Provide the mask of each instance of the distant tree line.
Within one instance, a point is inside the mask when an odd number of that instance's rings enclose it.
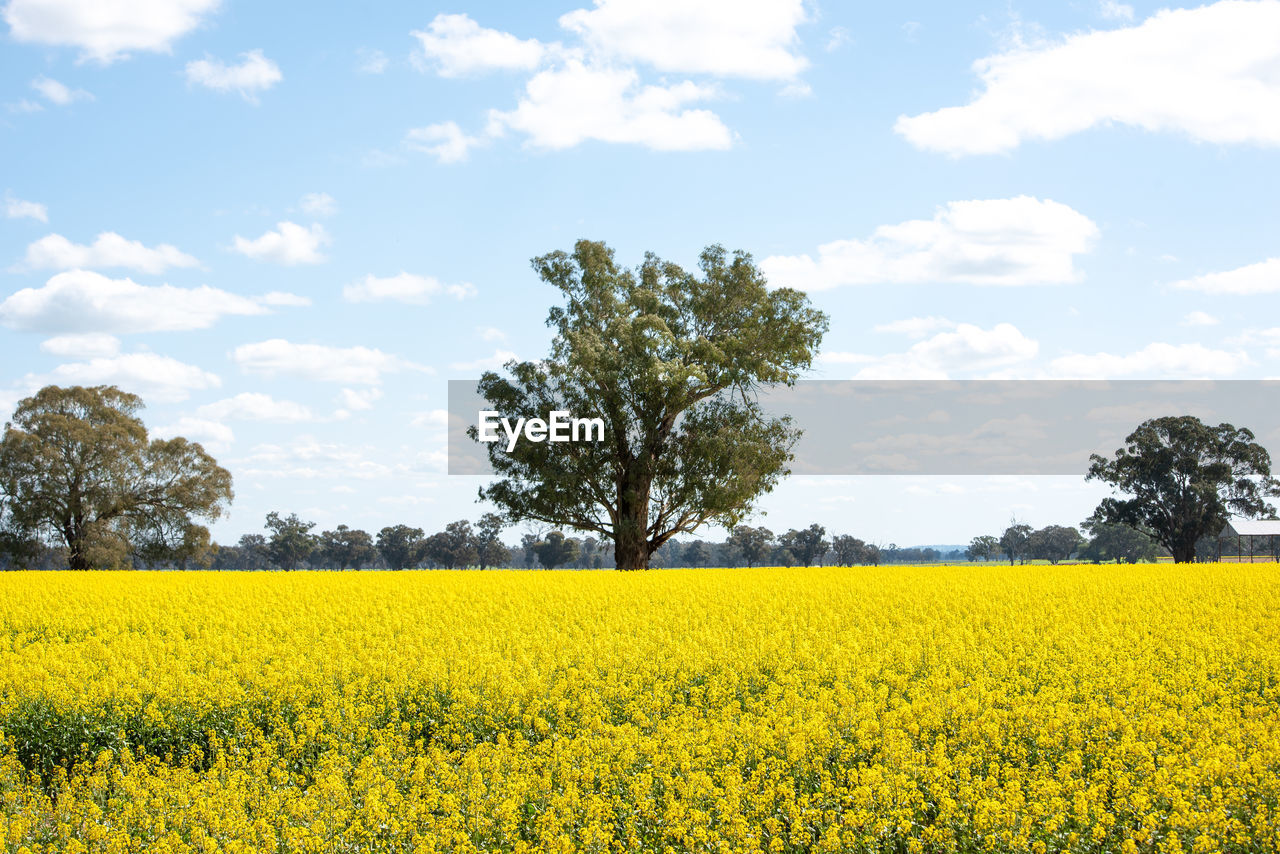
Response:
[[[1007,560],[1011,564],[1033,560],[1043,560],[1053,564],[1068,560],[1098,563],[1108,562],[1129,563],[1151,561],[1168,552],[1163,550],[1149,533],[1128,525],[1107,522],[1096,514],[1082,524],[1085,534],[1075,527],[1051,525],[1038,529],[1014,519],[999,536],[983,535],[973,538],[964,555],[971,561]]]
[[[214,568],[242,570],[464,568],[617,568],[617,539],[597,530],[580,538],[581,529],[548,527],[527,531],[514,547],[499,538],[510,520],[557,527],[564,522],[530,522],[530,513],[486,513],[476,521],[458,520],[429,535],[421,528],[399,523],[372,533],[342,525],[316,533],[316,523],[276,512],[267,513],[263,533],[245,535],[234,545],[216,545],[204,524],[223,515],[233,497],[231,475],[197,444],[181,437],[152,439],[139,417],[142,400],[113,386],[46,387],[18,403],[0,438],[0,569]],[[676,526],[638,550],[626,550],[626,567],[657,566],[868,565],[968,560],[1138,562],[1168,555],[1178,562],[1216,559],[1219,534],[1232,516],[1275,518],[1275,509],[1264,499],[1280,496],[1280,482],[1270,476],[1270,457],[1249,430],[1228,424],[1206,425],[1190,415],[1152,419],[1138,426],[1112,458],[1093,455],[1086,479],[1108,482],[1117,494],[1103,500],[1080,528],[1058,525],[1036,529],[1015,519],[1001,533],[976,536],[965,550],[873,544],[846,533],[831,537],[819,523],[777,535],[766,528],[735,524],[722,542],[678,541],[673,534],[697,528]],[[1251,542],[1256,553],[1280,554],[1280,537]]]

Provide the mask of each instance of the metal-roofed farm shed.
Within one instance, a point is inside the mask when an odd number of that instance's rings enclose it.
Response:
[[[1233,519],[1223,529],[1218,538],[1219,561],[1245,562],[1255,562],[1255,557],[1265,561],[1275,560],[1280,547],[1280,520],[1267,520]],[[1234,557],[1223,554],[1223,540],[1235,541],[1236,551]],[[1262,539],[1261,548],[1256,548],[1258,539]]]

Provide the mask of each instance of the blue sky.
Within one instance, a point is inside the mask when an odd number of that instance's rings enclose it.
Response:
[[[685,2],[626,0],[524,4],[250,4],[229,0],[8,0],[0,8],[0,410],[46,383],[116,383],[143,396],[150,428],[201,440],[235,476],[237,502],[213,532],[223,542],[259,529],[268,510],[297,512],[324,527],[409,522],[431,529],[484,511],[473,500],[479,480],[444,475],[445,381],[545,352],[551,291],[532,275],[528,259],[583,238],[606,240],[629,265],[649,250],[690,266],[709,242],[750,251],[775,283],[804,288],[833,321],[813,378],[1264,378],[1280,374],[1280,250],[1280,2],[1222,2],[1199,7],[1128,4]],[[1013,512],[1036,524],[1079,522],[1104,492],[1075,478],[793,477],[762,504],[775,531],[813,522],[879,542],[952,542],[1002,527]]]

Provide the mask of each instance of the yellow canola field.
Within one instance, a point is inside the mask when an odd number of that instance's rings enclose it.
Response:
[[[1276,565],[972,566],[614,572],[198,573],[6,574],[0,577],[0,849],[11,852],[706,851],[994,852],[1277,851],[1280,847],[1280,569]]]

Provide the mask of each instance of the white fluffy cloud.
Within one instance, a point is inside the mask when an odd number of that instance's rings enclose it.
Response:
[[[435,409],[415,414],[412,418],[411,426],[436,430],[443,430],[448,426],[449,420],[449,414],[448,410],[442,409]]]
[[[309,408],[296,402],[277,400],[266,394],[250,392],[244,392],[234,396],[200,406],[196,412],[197,416],[218,421],[231,420],[280,422],[302,422],[314,420],[314,416]]]
[[[18,199],[7,193],[4,199],[4,208],[6,217],[12,219],[31,218],[47,224],[48,219],[47,208],[44,204]]]
[[[32,81],[31,86],[53,104],[64,106],[79,100],[92,100],[93,96],[86,91],[78,89],[74,90],[56,80],[42,76]]]
[[[797,52],[799,41],[796,28],[808,19],[802,0],[703,0],[694,4],[683,0],[597,0],[593,9],[580,9],[561,16],[560,26],[580,36],[589,49],[611,60],[631,61],[648,64],[660,71],[785,80],[793,79],[809,65],[806,59]]]
[[[798,76],[809,64],[799,49],[798,26],[808,20],[803,0],[705,0],[694,4],[676,0],[595,0],[594,6],[569,12],[558,19],[561,27],[576,38],[568,44],[542,42],[483,27],[465,14],[438,14],[426,30],[412,32],[423,48],[417,64],[433,66],[445,77],[498,69],[532,72],[517,106],[511,110],[490,110],[483,133],[469,134],[451,120],[409,130],[404,145],[434,155],[441,163],[464,161],[471,150],[510,130],[523,134],[532,147],[559,151],[589,141],[640,145],[660,151],[719,150],[732,146],[733,134],[715,112],[693,105],[721,95],[715,81],[665,80],[649,84],[640,74],[642,67],[663,74],[689,74],[779,81],[784,95],[807,95],[811,90]]]
[[[548,49],[536,39],[521,40],[512,34],[482,27],[465,14],[438,14],[424,30],[410,33],[419,40],[425,60],[434,66],[442,77],[453,77],[493,70],[532,70],[542,62]]]
[[[954,329],[957,324],[945,318],[934,316],[913,317],[874,326],[874,332],[903,334],[912,339],[924,338],[931,333],[944,329]]]
[[[57,336],[47,339],[40,344],[41,351],[57,356],[75,358],[109,357],[117,355],[120,348],[120,341],[114,336],[102,333],[83,333]]]
[[[154,428],[150,433],[157,438],[171,438],[180,436],[191,441],[199,442],[209,451],[220,452],[228,449],[234,441],[234,434],[231,428],[226,425],[213,420],[184,416],[174,422]]]
[[[1115,20],[1132,21],[1134,18],[1134,10],[1132,6],[1128,4],[1118,2],[1118,0],[1102,0],[1099,6],[1099,14],[1104,18],[1110,20]]]
[[[331,216],[337,213],[338,207],[336,200],[328,194],[322,193],[307,193],[300,200],[299,205],[302,211],[314,216]]]
[[[99,233],[91,245],[77,244],[59,234],[51,234],[30,244],[21,265],[27,269],[52,269],[67,270],[75,268],[126,268],[157,275],[171,268],[195,267],[199,264],[197,259],[169,244],[160,244],[154,247],[147,247],[139,241],[129,240],[114,232]]]
[[[488,142],[488,136],[473,136],[465,134],[455,121],[446,121],[407,131],[404,142],[408,148],[432,155],[441,163],[454,163],[464,161],[473,147]]]
[[[131,51],[168,52],[172,42],[198,26],[203,18],[218,8],[221,0],[12,0],[3,8],[3,17],[16,41],[81,48],[82,58],[108,63],[124,57]]]
[[[381,50],[361,48],[357,53],[359,60],[357,71],[367,74],[382,74],[390,64],[388,58]]]
[[[237,470],[246,475],[284,479],[331,479],[335,480],[370,479],[390,476],[398,472],[395,467],[367,458],[371,448],[322,442],[311,436],[301,436],[289,446],[267,444],[255,446],[247,457],[240,461]]]
[[[1217,272],[1194,277],[1173,283],[1174,288],[1218,295],[1247,295],[1280,292],[1280,258],[1271,258],[1264,261],[1226,271]]]
[[[1195,9],[1163,9],[1136,27],[1075,34],[1056,44],[1013,50],[976,61],[973,67],[986,89],[968,104],[898,119],[894,129],[917,147],[958,156],[1009,151],[1027,140],[1054,140],[1101,125],[1125,124],[1156,132],[1179,132],[1202,142],[1280,145],[1280,76],[1275,71],[1280,61],[1280,3],[1225,0]]]
[[[1188,326],[1212,326],[1220,323],[1220,319],[1205,312],[1197,310],[1187,313],[1181,322],[1181,325]]]
[[[397,275],[388,277],[377,277],[369,274],[357,282],[343,287],[343,297],[347,302],[364,302],[393,301],[417,305],[427,305],[432,297],[443,293],[456,299],[462,299],[475,296],[475,288],[469,283],[446,285],[433,277],[402,272]]]
[[[341,383],[348,385],[376,385],[381,382],[383,374],[407,370],[429,372],[428,369],[377,349],[360,346],[347,348],[310,344],[296,344],[283,339],[273,339],[240,346],[232,352],[231,357],[243,371],[267,376],[286,376],[317,381]]]
[[[303,307],[311,305],[310,298],[290,293],[273,291],[253,299],[264,306],[277,307]]]
[[[1151,378],[1169,377],[1183,379],[1230,376],[1250,364],[1250,358],[1242,351],[1213,350],[1197,343],[1176,345],[1157,342],[1129,354],[1119,355],[1103,352],[1092,354],[1074,354],[1054,359],[1050,365],[1050,372],[1055,376],[1072,379]]]
[[[308,228],[292,222],[278,222],[276,230],[267,232],[257,238],[249,239],[235,235],[233,250],[256,260],[267,261],[284,265],[315,264],[327,260],[319,249],[330,242],[329,235],[321,224],[313,224]]]
[[[260,49],[241,54],[241,61],[237,64],[228,64],[216,59],[207,58],[190,62],[184,67],[188,83],[194,83],[219,92],[237,91],[247,102],[258,104],[257,95],[270,88],[284,78],[277,64],[264,56]]]
[[[219,377],[198,367],[158,354],[144,352],[107,357],[92,358],[86,361],[64,364],[44,375],[29,375],[24,379],[28,385],[37,388],[48,384],[69,385],[88,385],[111,384],[140,395],[146,401],[174,402],[184,400],[194,391],[218,387],[221,383]]]
[[[57,333],[113,333],[117,334],[188,330],[208,328],[225,315],[260,315],[268,312],[265,299],[245,297],[207,286],[180,288],[168,285],[144,286],[127,279],[112,279],[92,271],[75,270],[55,275],[42,287],[19,290],[0,303],[0,323],[18,330]]]
[[[492,355],[471,361],[460,361],[449,364],[452,371],[469,372],[498,371],[506,362],[517,358],[515,353],[509,350],[497,349]]]
[[[375,402],[383,397],[383,392],[377,388],[369,388],[360,390],[348,388],[342,388],[337,398],[340,407],[335,413],[335,418],[341,419],[349,417],[355,411],[367,411],[373,408]]]
[[[1040,345],[1009,323],[999,323],[988,331],[972,324],[960,323],[952,331],[942,332],[915,344],[905,352],[878,356],[850,353],[830,353],[819,356],[819,364],[865,364],[854,375],[854,379],[885,380],[922,379],[947,379],[959,374],[988,373],[1026,363],[1037,355]]]
[[[555,150],[570,148],[588,140],[636,144],[657,150],[728,149],[733,135],[714,112],[703,109],[689,109],[687,105],[717,96],[717,87],[687,81],[669,85],[642,85],[635,69],[588,66],[575,59],[558,68],[541,71],[528,81],[525,92],[514,111],[490,111],[489,133],[498,133],[508,128],[526,134],[531,146]]]
[[[1087,217],[1062,203],[1023,196],[1009,199],[957,201],[939,208],[931,220],[916,220],[878,227],[868,239],[840,240],[818,246],[818,259],[808,256],[770,256],[760,266],[773,283],[813,291],[845,285],[879,283],[961,283],[1008,286],[1071,282],[1081,278],[1074,266],[1074,256],[1089,251],[1098,235],[1098,227]]]

